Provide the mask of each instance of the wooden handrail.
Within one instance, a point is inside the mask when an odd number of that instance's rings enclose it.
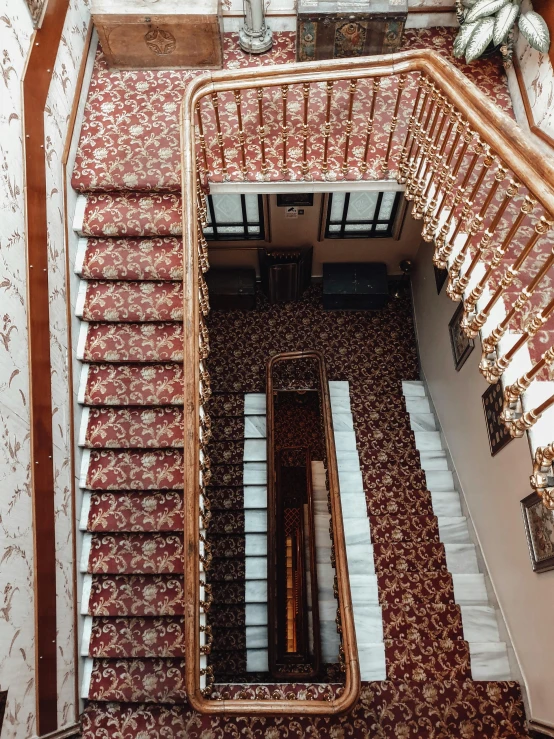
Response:
[[[200,589],[199,530],[201,516],[202,482],[199,464],[201,403],[199,379],[200,349],[200,306],[204,314],[207,309],[207,299],[204,291],[199,305],[199,276],[206,266],[205,244],[201,237],[198,195],[202,186],[198,164],[202,158],[207,166],[205,132],[202,128],[197,152],[195,136],[195,112],[201,117],[201,101],[207,97],[213,102],[219,93],[231,92],[238,100],[243,90],[253,90],[257,96],[259,112],[263,110],[264,89],[296,85],[302,88],[304,99],[304,123],[299,129],[304,142],[301,164],[302,178],[307,179],[306,140],[309,135],[306,103],[312,83],[325,83],[328,94],[336,81],[359,82],[364,79],[373,79],[373,99],[385,77],[396,76],[399,81],[396,102],[400,101],[400,84],[411,74],[422,75],[431,100],[457,119],[453,144],[443,162],[439,155],[428,164],[427,160],[438,144],[440,136],[433,133],[438,118],[423,117],[424,103],[416,119],[417,100],[401,156],[399,179],[407,183],[407,190],[414,196],[415,212],[425,221],[424,237],[430,240],[439,237],[440,243],[435,258],[450,254],[451,246],[445,243],[449,229],[436,232],[443,207],[448,209],[447,219],[456,234],[466,232],[465,218],[477,215],[472,213],[475,188],[459,214],[457,206],[462,204],[459,187],[451,173],[443,177],[443,169],[449,167],[461,140],[464,154],[471,153],[474,141],[479,145],[469,167],[478,166],[478,158],[490,152],[501,170],[509,169],[512,183],[505,197],[506,204],[520,185],[529,191],[510,235],[514,236],[538,201],[546,211],[537,228],[550,221],[554,212],[554,167],[533,142],[525,137],[516,123],[457,69],[437,52],[426,49],[368,58],[336,60],[205,73],[191,82],[185,93],[181,112],[185,321],[185,517],[185,610],[186,686],[191,705],[202,712],[262,713],[266,714],[311,713],[330,714],[345,710],[355,699],[360,684],[351,608],[342,613],[347,675],[345,689],[341,696],[324,706],[314,701],[211,701],[202,694],[200,679],[201,670],[199,616]],[[471,312],[489,277],[479,283],[467,297],[463,328],[469,334],[480,331],[487,318],[486,310],[475,317]],[[466,285],[457,260],[453,275],[451,297],[459,300]],[[336,542],[337,563],[345,556],[339,500],[337,521],[341,522]],[[494,259],[486,270],[487,276],[495,269],[509,243],[496,248]],[[338,490],[338,477],[330,464],[329,481],[332,490]],[[284,182],[290,178],[291,156],[288,150],[286,165],[282,170]],[[490,241],[491,234],[486,231],[478,247],[480,256]],[[202,332],[202,357],[207,356],[206,331]],[[265,145],[266,132],[260,122],[259,135]],[[239,143],[244,139],[243,124],[239,122]],[[341,605],[350,601],[346,593],[341,593]],[[387,158],[391,151],[392,133],[387,142]],[[275,135],[279,142],[286,128]],[[525,257],[535,246],[524,248]],[[323,167],[328,165],[325,147]],[[242,161],[242,171],[245,175],[246,161]],[[374,125],[370,120],[367,136]],[[334,446],[329,458],[334,461]],[[466,169],[466,185],[470,184]]]

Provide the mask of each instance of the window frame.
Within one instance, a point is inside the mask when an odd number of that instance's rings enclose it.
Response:
[[[265,235],[266,231],[265,222],[264,200],[263,195],[257,194],[258,202],[258,212],[259,220],[255,222],[248,220],[246,206],[245,193],[236,193],[241,199],[242,222],[218,222],[215,216],[215,210],[213,202],[213,195],[207,195],[207,204],[211,222],[205,226],[212,229],[212,233],[206,233],[204,228],[204,236],[206,240],[210,242],[233,241],[265,241]],[[244,230],[240,233],[218,233],[218,229],[225,227],[236,227],[241,226]],[[259,226],[259,231],[255,233],[250,233],[248,228],[253,226]]]
[[[402,198],[402,191],[392,191],[395,195],[390,217],[386,220],[377,218],[363,220],[357,219],[348,221],[347,216],[351,193],[346,192],[340,221],[331,221],[332,199],[335,193],[331,192],[327,194],[326,213],[324,235],[324,239],[343,239],[394,238],[395,224]],[[363,231],[346,231],[347,224],[358,225],[368,224],[368,228]],[[379,191],[374,212],[379,216],[383,197],[385,191]],[[340,226],[340,231],[330,231],[330,225]],[[386,230],[377,230],[377,225],[388,225]]]

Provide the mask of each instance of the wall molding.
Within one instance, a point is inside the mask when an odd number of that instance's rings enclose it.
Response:
[[[34,542],[35,649],[36,727],[39,736],[57,731],[57,643],[55,519],[49,305],[48,276],[46,172],[44,111],[68,7],[70,0],[49,0],[42,25],[33,35],[22,83],[22,93],[25,189],[27,306],[31,433],[31,478]]]

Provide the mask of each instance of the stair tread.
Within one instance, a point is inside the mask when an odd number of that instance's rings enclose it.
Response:
[[[96,574],[160,574],[181,573],[183,569],[183,536],[172,533],[157,533],[119,533],[101,534],[95,533],[91,535],[91,544],[87,567],[87,571]]]
[[[94,618],[88,648],[88,655],[92,657],[113,658],[125,658],[184,657],[184,624],[183,617],[174,617],[152,618],[142,617]]]
[[[84,235],[96,237],[127,237],[178,236],[182,235],[182,219],[181,196],[176,193],[142,193],[131,191],[119,191],[94,194],[88,194],[81,231]]]
[[[83,467],[81,475],[81,487],[94,490],[183,490],[183,451],[173,449],[153,450],[93,450],[83,457]]]
[[[124,322],[129,323],[144,322],[183,321],[183,289],[182,282],[157,281],[82,281],[83,288],[82,307],[78,308],[77,313],[84,321],[97,322]]]
[[[88,695],[89,700],[128,702],[182,703],[186,701],[184,660],[175,658],[159,659],[146,658],[138,659],[113,659],[102,658],[94,660]]]
[[[96,448],[113,449],[182,448],[184,443],[184,412],[182,407],[168,406],[170,407],[157,406],[146,408],[89,408],[83,418],[87,427],[82,429],[80,445],[91,449]]]
[[[183,405],[184,372],[181,364],[166,364],[141,365],[93,364],[84,365],[79,394],[79,401],[88,406],[148,406]]]
[[[95,323],[83,324],[86,328],[86,337],[83,342],[83,349],[79,356],[86,362],[114,362],[129,363],[145,362],[152,363],[183,362],[183,327],[182,322],[161,322],[159,323],[137,323],[117,324]]]
[[[150,280],[154,279],[165,280],[183,280],[183,246],[182,239],[174,237],[160,237],[156,238],[91,238],[87,239],[82,262],[76,271],[85,279],[109,280]]]
[[[183,616],[184,610],[183,577],[181,573],[168,575],[164,574],[152,575],[91,575],[90,580],[90,596],[86,605],[86,613],[95,616]]]
[[[176,491],[171,491],[144,493],[129,491],[112,493],[108,492],[89,494],[86,521],[82,521],[83,527],[92,532],[133,532],[156,531],[183,531],[183,493]]]

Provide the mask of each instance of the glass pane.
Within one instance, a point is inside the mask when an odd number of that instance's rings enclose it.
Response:
[[[329,232],[339,232],[340,230],[340,225],[329,225]]]
[[[391,216],[395,199],[397,194],[396,192],[389,192],[383,192],[383,197],[381,203],[380,212],[377,217],[381,220],[389,220]]]
[[[249,223],[257,223],[261,220],[259,211],[258,202],[258,196],[251,194],[249,195],[245,195],[245,199],[247,219]]]
[[[347,223],[345,229],[345,234],[355,232],[369,232],[370,228],[370,225],[366,223],[358,224]]]
[[[209,207],[207,209],[207,223],[210,224],[212,223],[211,214]]]
[[[347,221],[352,220],[362,220],[369,221],[373,220],[378,196],[378,192],[355,192],[350,194],[350,198],[347,217]]]
[[[231,234],[244,234],[244,228],[241,226],[218,226],[218,233],[221,234],[226,233]]]
[[[212,196],[216,222],[229,223],[242,223],[243,219],[240,194],[216,194]]]
[[[342,221],[344,203],[345,197],[345,193],[339,192],[341,193],[333,193],[332,198],[330,220],[336,222]]]
[[[253,234],[260,233],[260,227],[258,226],[249,226],[248,228],[248,232]]]
[[[203,228],[203,233],[205,234],[213,234],[213,229],[211,226]]]
[[[385,231],[389,228],[388,224],[380,224],[376,225],[376,231]]]

